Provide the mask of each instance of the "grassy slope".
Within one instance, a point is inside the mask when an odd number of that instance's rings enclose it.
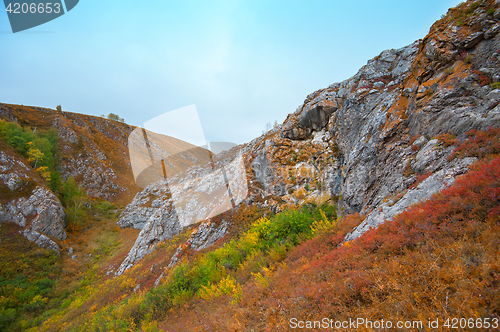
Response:
[[[120,277],[114,278],[108,272],[117,267],[133,244],[138,231],[132,229],[122,230],[116,226],[116,214],[110,209],[97,210],[80,229],[69,232],[63,248],[74,247],[77,258],[72,260],[66,253],[60,258],[49,256],[19,236],[15,225],[2,225],[0,248],[2,260],[2,324],[10,324],[11,331],[33,326],[35,330],[128,330],[132,329],[178,331],[182,330],[201,331],[288,330],[288,320],[292,317],[303,319],[318,319],[324,317],[343,319],[358,317],[399,320],[455,317],[494,318],[500,315],[498,287],[500,281],[499,250],[500,178],[500,129],[487,132],[471,132],[469,140],[463,143],[457,142],[455,157],[475,156],[481,159],[471,172],[458,179],[454,185],[429,201],[419,204],[377,229],[369,232],[355,241],[342,245],[343,236],[362,220],[357,216],[350,216],[335,223],[332,216],[325,218],[316,212],[305,218],[294,216],[293,211],[267,219],[258,219],[261,213],[254,207],[241,207],[232,217],[238,229],[213,248],[200,252],[186,252],[182,263],[172,270],[164,270],[177,247],[185,242],[193,229],[188,230],[168,243],[163,243],[150,255]],[[149,290],[163,270],[167,275],[162,285],[154,291]],[[16,288],[31,289],[29,298],[23,298]],[[26,275],[26,279],[13,277],[15,273]],[[310,233],[310,225],[319,231]],[[323,228],[314,221],[324,222]]]
[[[189,232],[160,247],[137,266],[118,278],[108,278],[104,273],[112,258],[103,260],[87,272],[77,291],[72,295],[66,308],[58,308],[44,324],[44,330],[58,329],[78,331],[92,329],[110,330],[177,331],[288,331],[290,317],[313,320],[322,318],[345,319],[360,317],[375,320],[421,320],[454,318],[500,318],[500,264],[500,178],[500,130],[492,130],[488,133],[471,132],[469,140],[463,143],[456,141],[455,157],[475,156],[481,159],[470,172],[458,178],[454,185],[427,201],[414,206],[391,221],[349,243],[342,243],[345,234],[363,219],[355,215],[333,222],[315,214],[303,219],[295,217],[292,211],[267,219],[259,219],[225,240],[225,244],[200,253],[189,253],[177,268],[168,270],[163,284],[153,291],[148,290],[154,278],[146,277],[158,266],[164,267],[177,246],[185,241]],[[260,214],[252,209],[240,213],[241,220],[254,221]],[[318,231],[310,233],[304,225],[310,225]],[[138,293],[132,290],[138,284],[142,284]],[[312,224],[313,220],[323,222],[323,226]]]
[[[275,269],[266,275],[267,282],[262,282],[257,278],[242,284],[242,297],[240,303],[234,303],[230,297],[209,301],[199,299],[166,312],[157,326],[166,331],[235,331],[256,330],[289,331],[289,318],[318,320],[324,317],[342,320],[359,317],[375,320],[417,320],[440,319],[442,323],[448,318],[500,318],[500,217],[500,157],[499,130],[487,134],[475,133],[470,141],[457,148],[457,155],[484,157],[471,172],[459,178],[454,185],[428,201],[417,205],[376,229],[349,243],[342,244],[343,236],[362,220],[357,216],[351,216],[343,220],[328,234],[316,237],[293,250],[281,264],[274,264]]]
[[[63,248],[63,254],[58,256],[40,248],[25,239],[19,232],[20,228],[14,223],[4,223],[0,229],[0,296],[0,330],[17,331],[34,327],[68,306],[75,297],[80,297],[85,290],[85,286],[91,282],[96,275],[105,274],[104,268],[123,258],[132,246],[138,233],[135,229],[121,229],[116,224],[117,219],[116,215],[108,211],[96,211],[95,215],[88,218],[84,227],[75,231],[67,230],[68,238],[60,243]],[[75,259],[71,258],[67,251],[70,247],[74,249]]]

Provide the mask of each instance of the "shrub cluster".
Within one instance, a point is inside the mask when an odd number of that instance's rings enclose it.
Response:
[[[15,149],[18,153],[25,157],[30,163],[33,168],[48,182],[50,188],[57,193],[61,184],[60,175],[56,168],[57,163],[58,141],[59,137],[57,132],[54,128],[47,130],[39,130],[21,126],[14,122],[8,122],[4,120],[0,120],[0,138]]]

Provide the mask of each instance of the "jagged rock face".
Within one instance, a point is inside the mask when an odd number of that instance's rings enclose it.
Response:
[[[115,273],[115,275],[120,275],[135,264],[141,259],[153,251],[155,245],[172,237],[180,233],[183,229],[179,222],[175,211],[172,207],[172,200],[166,200],[168,201],[159,208],[157,208],[144,225],[134,245],[123,262]]]
[[[22,233],[29,241],[34,242],[40,247],[48,250],[52,250],[59,253],[61,249],[55,242],[48,237],[32,229],[26,228]]]
[[[132,227],[138,229],[142,229],[152,215],[160,208],[170,200],[171,196],[167,186],[163,185],[160,183],[154,183],[143,190],[136,195],[131,203],[127,205],[127,206],[120,216],[118,223],[121,227]]]
[[[286,119],[279,132],[267,134],[254,142],[249,157],[252,162],[254,179],[262,186],[263,195],[270,194],[286,199],[290,190],[298,188],[286,182],[291,176],[282,176],[283,170],[287,172],[301,164],[322,166],[311,178],[318,180],[323,176],[323,188],[329,189],[331,195],[339,195],[340,214],[359,212],[365,214],[381,206],[383,200],[403,192],[415,181],[415,173],[451,172],[455,168],[446,159],[453,148],[446,148],[434,137],[444,133],[451,133],[462,139],[469,129],[485,130],[489,127],[500,125],[500,92],[485,83],[500,81],[500,70],[498,54],[500,47],[500,22],[485,11],[489,5],[500,6],[492,1],[482,1],[480,6],[463,26],[459,26],[449,17],[436,23],[426,38],[401,49],[385,51],[370,61],[352,78],[312,93],[297,110]],[[293,152],[311,147],[323,129],[327,129],[329,137],[322,137],[323,151],[310,154],[298,163]],[[399,211],[418,200],[406,198],[398,205]],[[429,186],[424,188],[428,195],[440,190],[441,186]],[[335,158],[323,164],[317,162],[319,155]],[[284,147],[293,153],[281,153]],[[383,221],[385,217],[378,215],[378,220]]]
[[[207,221],[202,223],[196,228],[192,231],[190,236],[188,240],[182,245],[177,248],[176,253],[172,257],[167,267],[172,267],[179,261],[182,256],[182,252],[187,249],[191,249],[197,251],[207,248],[211,246],[220,239],[228,232],[228,227],[229,225],[227,221],[224,220],[218,224]]]
[[[59,200],[51,191],[40,184],[40,180],[38,176],[18,158],[4,151],[0,151],[0,187],[3,194],[0,200],[0,224],[4,222],[14,222],[24,228],[23,234],[28,240],[33,241],[43,248],[60,251],[59,246],[51,239],[62,240],[66,239],[66,234],[64,230],[65,222],[65,215],[64,210]],[[3,146],[1,147],[9,151],[9,147]]]
[[[221,223],[217,224],[210,222],[204,222],[197,228],[192,232],[190,237],[187,242],[191,249],[198,251],[206,248],[212,245],[226,234],[228,230],[228,223],[224,219]]]
[[[103,199],[110,200],[119,193],[124,191],[126,189],[116,184],[117,177],[112,168],[106,167],[99,163],[93,158],[89,158],[87,154],[82,154],[74,158],[69,158],[61,168],[63,176],[66,180],[70,176],[80,179],[80,184],[84,187],[87,194],[92,197],[99,197]]]
[[[191,225],[217,215],[229,202],[229,192],[237,205],[246,195],[237,184],[243,175],[246,185],[246,172],[241,173],[243,158],[240,156],[231,161],[231,157],[215,160],[214,164],[215,170],[209,165],[192,167],[178,177],[153,183],[137,194],[132,203],[128,205],[120,217],[118,224],[122,227],[134,227],[141,230],[136,242],[124,261],[115,273],[118,276],[152,251],[157,243],[170,239]],[[194,251],[211,245],[227,233],[227,225],[224,221],[221,227],[216,227],[210,223],[200,225],[197,234],[192,236],[190,246]],[[231,187],[231,191],[227,190],[227,186]]]
[[[450,162],[446,159],[454,148],[445,146],[436,136],[449,132],[462,139],[470,129],[484,129],[500,126],[500,90],[489,86],[489,82],[500,82],[500,15],[487,14],[488,7],[500,12],[500,3],[484,0],[480,4],[462,23],[458,24],[453,11],[434,25],[426,37],[406,47],[384,51],[365,65],[351,78],[310,94],[296,111],[288,116],[283,124],[242,147],[250,185],[247,203],[258,204],[278,212],[290,204],[299,204],[327,196],[338,199],[339,214],[361,213],[370,215],[346,240],[352,239],[414,204],[451,185],[456,177],[465,172],[472,159]],[[123,225],[134,225],[133,212],[137,215],[136,224],[141,224],[150,214],[146,200],[148,193],[144,192],[138,199],[142,203],[130,208],[129,219],[123,221]],[[431,174],[427,179],[414,188],[410,188],[415,182],[418,174]]]
[[[455,177],[468,171],[467,167],[477,160],[474,158],[466,158],[462,160],[456,160],[445,168],[435,173],[418,185],[416,188],[410,189],[394,204],[394,200],[384,203],[370,213],[364,221],[350,233],[346,236],[345,240],[348,241],[355,239],[371,228],[375,228],[386,220],[389,220],[412,205],[428,199],[435,193],[440,191],[450,186],[455,182]]]
[[[64,230],[65,222],[65,212],[58,198],[49,190],[43,187],[36,187],[31,196],[25,201],[19,204],[23,199],[18,199],[18,205],[30,208],[24,210],[25,212],[30,209],[31,215],[33,215],[35,219],[32,219],[30,228],[34,231],[62,240],[66,239],[66,234]]]

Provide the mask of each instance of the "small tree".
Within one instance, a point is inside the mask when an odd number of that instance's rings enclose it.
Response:
[[[51,172],[50,177],[49,183],[49,187],[53,192],[57,194],[61,194],[62,190],[62,183],[61,176],[59,172],[59,171],[56,170]]]
[[[40,151],[40,150],[33,147],[32,148],[33,142],[29,142],[25,144],[28,148],[27,157],[28,155],[28,160],[33,166],[36,170],[39,159],[41,161],[45,157],[44,153]]]
[[[57,105],[56,107],[56,111],[60,113],[62,113],[62,109],[61,105]]]
[[[124,122],[124,119],[119,117],[119,116],[113,113],[109,113],[107,117],[108,119],[121,122]]]
[[[51,173],[48,167],[46,166],[42,166],[38,168],[37,167],[37,171],[46,181],[50,182],[51,178]]]
[[[79,225],[81,223],[82,219],[86,218],[86,212],[82,208],[87,199],[87,196],[83,188],[77,184],[73,176],[70,176],[63,186],[63,190],[62,194],[63,198],[63,202],[66,207],[66,210],[70,224],[73,230],[75,229],[75,225]]]

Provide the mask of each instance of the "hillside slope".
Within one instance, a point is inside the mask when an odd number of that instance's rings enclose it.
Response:
[[[59,145],[60,161],[58,167],[62,177],[63,181],[72,176],[82,185],[90,196],[127,204],[140,188],[136,186],[131,171],[127,145],[129,133],[135,128],[124,123],[97,117],[67,112],[59,112],[49,109],[16,105],[0,104],[0,118],[15,122],[24,127],[41,130],[52,128],[56,128],[59,138]]]
[[[428,35],[408,46],[383,52],[348,79],[312,93],[281,125],[245,144],[215,156],[172,156],[183,163],[172,178],[159,180],[142,188],[136,185],[129,155],[129,136],[136,128],[123,123],[97,117],[26,106],[0,104],[0,225],[0,247],[5,267],[0,273],[0,327],[9,330],[31,329],[47,331],[118,330],[213,331],[290,330],[290,319],[313,320],[324,317],[346,320],[356,317],[398,320],[421,320],[454,318],[499,319],[499,235],[500,73],[500,1],[479,0],[460,3],[432,26]],[[85,199],[75,202],[86,207],[88,214],[81,216],[68,202],[65,186]],[[140,165],[149,165],[147,143],[138,143]],[[166,150],[184,150],[181,143],[165,140]],[[152,167],[152,178],[166,174],[158,163]],[[61,175],[63,187],[53,187],[55,170]],[[39,250],[26,239],[60,254]],[[69,217],[81,223],[64,228]],[[150,182],[147,176],[138,178],[143,185]],[[243,184],[240,188],[230,187],[235,181]],[[46,273],[36,270],[51,265]],[[42,149],[46,159],[40,165]]]
[[[429,198],[435,193],[450,186],[457,176],[466,172],[475,159],[471,158],[449,162],[448,158],[453,148],[446,139],[464,139],[470,129],[485,130],[490,127],[500,127],[500,64],[498,54],[500,47],[500,6],[494,1],[470,1],[448,11],[446,16],[434,24],[425,38],[401,49],[384,51],[361,68],[357,74],[346,80],[310,94],[294,113],[290,114],[282,125],[240,147],[244,157],[250,194],[244,202],[277,212],[304,202],[329,199],[338,203],[338,214],[345,215],[355,213],[370,214],[363,224],[347,236],[352,239],[404,210],[411,205]],[[153,218],[153,210],[143,216],[145,224],[150,220],[149,227],[142,232],[129,256],[122,267],[122,271],[153,249],[156,242],[161,242],[182,231],[170,206]],[[144,210],[148,203],[138,198],[145,196],[166,202],[171,199],[161,191],[149,188],[139,194],[120,218],[126,220]],[[167,233],[152,231],[157,229],[176,229]]]
[[[135,194],[142,189],[136,183],[132,169],[129,148],[129,137],[136,127],[121,122],[93,116],[53,110],[45,108],[3,104],[0,103],[0,120],[5,131],[3,139],[10,142],[16,149],[1,142],[3,168],[0,186],[5,187],[0,198],[0,221],[13,221],[24,227],[28,216],[35,219],[35,224],[43,225],[33,228],[42,234],[62,241],[66,237],[62,228],[67,223],[60,200],[47,187],[57,191],[51,181],[60,177],[61,183],[65,183],[72,176],[90,198],[109,201],[124,206],[131,202]],[[29,140],[37,139],[37,134],[46,132],[50,135],[52,130],[55,134],[54,141],[50,156],[49,171],[43,179],[40,170],[35,169],[35,163],[29,161],[30,157],[22,154],[32,142],[26,142],[26,147],[19,141],[24,139]],[[160,141],[163,154],[172,155],[176,164],[185,168],[208,161],[208,155],[201,150],[191,150],[186,147],[186,143],[163,135]],[[136,153],[134,161],[146,165],[150,162],[146,147],[138,143],[134,150],[142,153]],[[22,190],[17,183],[21,177],[30,183],[37,186],[33,194],[28,190]],[[29,236],[31,240],[48,242],[37,233]],[[42,230],[52,228],[55,222],[61,229],[57,233]],[[170,173],[178,171],[170,162],[166,167]],[[25,199],[30,203],[30,208],[22,208]],[[16,163],[24,170],[18,170],[10,167]],[[13,133],[14,137],[7,137],[9,129]],[[54,243],[50,243],[54,249],[59,247]]]

